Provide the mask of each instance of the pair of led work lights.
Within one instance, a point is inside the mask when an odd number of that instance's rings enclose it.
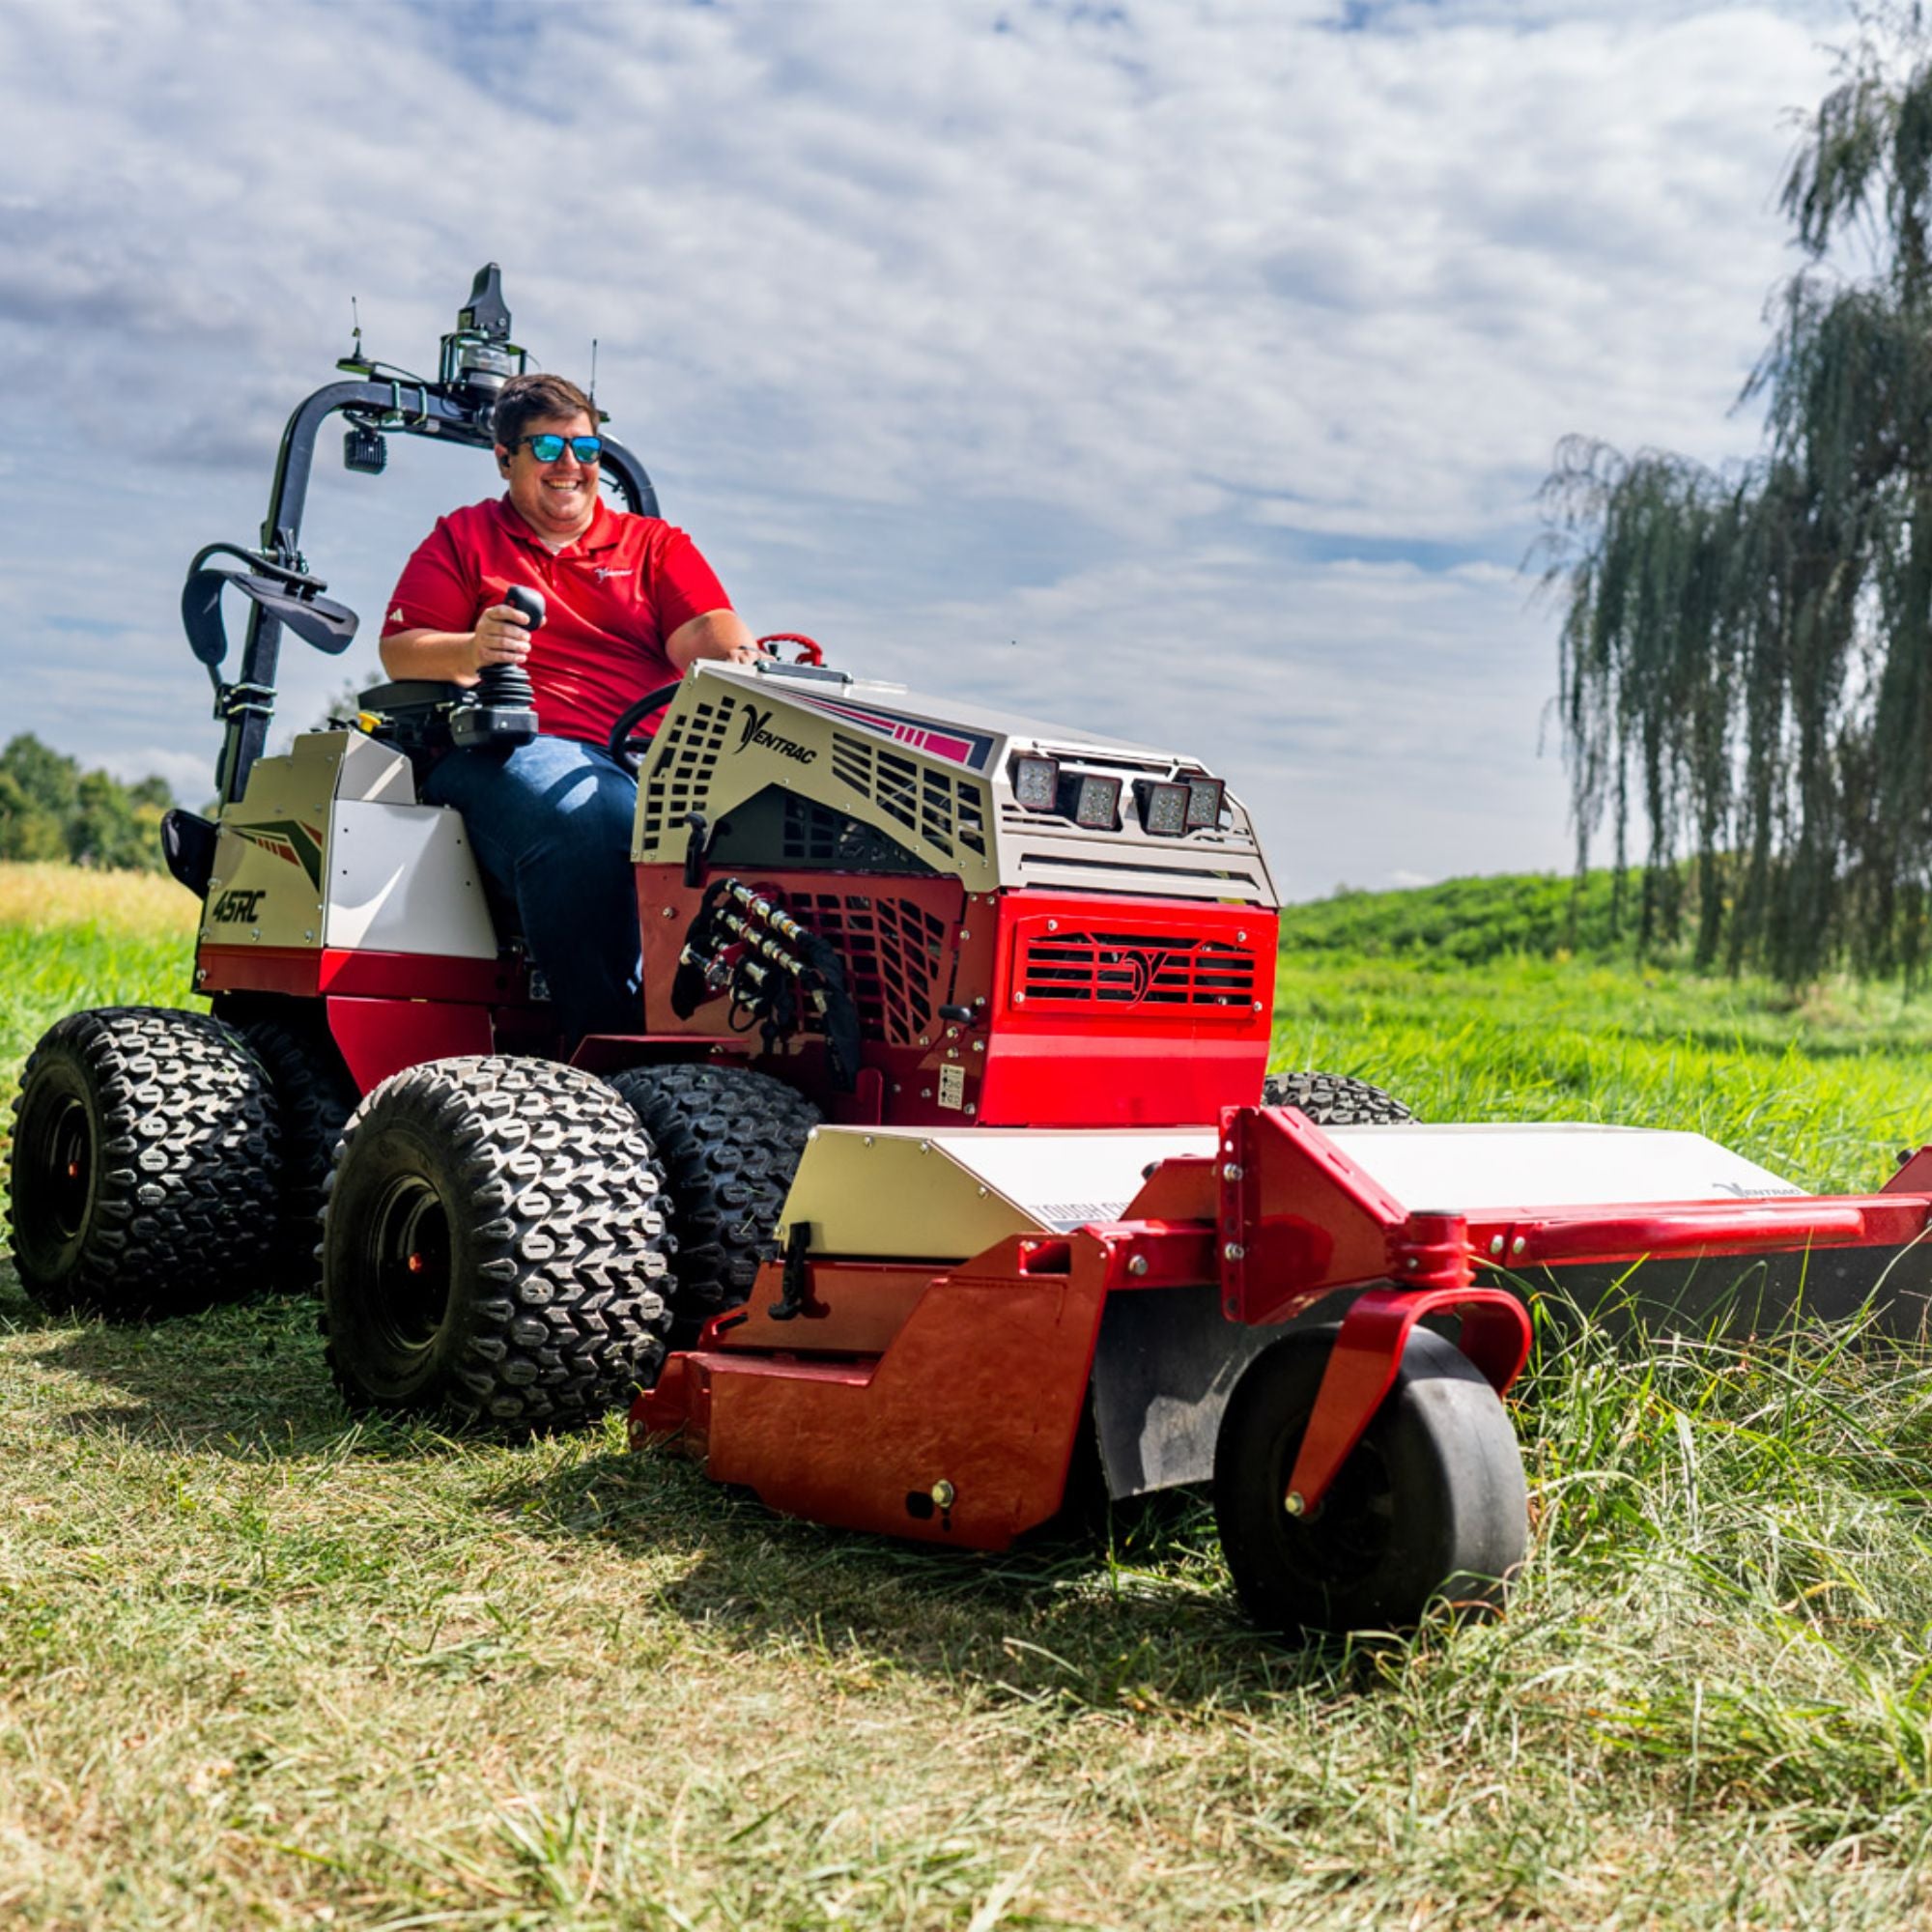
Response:
[[[1064,772],[1056,758],[1022,754],[1011,761],[1010,776],[1016,802],[1026,810],[1054,813],[1085,829],[1111,832],[1120,828],[1122,779],[1091,773]],[[1133,782],[1135,809],[1143,830],[1152,836],[1177,837],[1219,826],[1225,791],[1224,781],[1203,776],[1168,781],[1138,778]]]

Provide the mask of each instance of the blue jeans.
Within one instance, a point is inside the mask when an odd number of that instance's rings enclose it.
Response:
[[[637,792],[635,779],[602,749],[569,739],[540,736],[504,756],[478,751],[452,751],[437,765],[422,787],[424,801],[460,810],[478,859],[492,881],[514,899],[532,958],[549,983],[556,1017],[568,1043],[588,1033],[636,1033],[642,1030],[639,916],[630,849]]]

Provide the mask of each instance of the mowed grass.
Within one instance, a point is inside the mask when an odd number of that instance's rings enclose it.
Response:
[[[1184,1496],[993,1561],[940,1555],[773,1519],[668,1457],[624,1454],[619,1430],[509,1449],[351,1423],[329,1393],[308,1307],[272,1301],[140,1330],[47,1321],[0,1279],[0,1923],[24,1926],[775,1927],[1653,1925],[1894,1927],[1932,1919],[1932,1420],[1918,1353],[1828,1337],[1775,1348],[1681,1343],[1633,1359],[1592,1335],[1538,1361],[1517,1411],[1532,1481],[1533,1553],[1507,1620],[1298,1652],[1261,1641],[1233,1610],[1203,1503]],[[1931,1115],[1932,1015],[1883,992],[1837,990],[1792,1009],[1769,990],[1511,961],[1448,973],[1333,958],[1284,964],[1275,1063],[1377,1076],[1434,1118],[1597,1118],[1697,1125],[1811,1184],[1873,1185]],[[52,890],[31,895],[38,932],[0,923],[8,1077],[42,1026],[76,1004],[178,1000],[188,940],[124,930],[95,906],[63,923]]]

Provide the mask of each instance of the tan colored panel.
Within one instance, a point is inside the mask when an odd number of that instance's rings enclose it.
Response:
[[[407,756],[360,732],[310,734],[326,747],[332,742],[340,747],[340,762],[336,772],[334,796],[339,800],[412,806],[417,803],[412,772]],[[294,754],[299,760],[310,739],[297,738]]]
[[[307,829],[327,825],[327,807],[319,818],[268,818],[255,825],[231,814],[222,824],[205,902],[201,939],[221,945],[256,944],[288,949],[322,946],[322,904],[303,857],[320,866],[322,840],[308,840]]]
[[[912,1130],[823,1126],[813,1131],[786,1203],[780,1239],[794,1216],[811,1224],[813,1253],[870,1259],[902,1259],[943,1264],[963,1261],[1010,1235],[1040,1232],[1037,1224],[1017,1205],[969,1171],[925,1136]]]
[[[970,892],[990,892],[998,883],[990,779],[797,703],[780,683],[706,664],[697,668],[668,708],[654,750],[644,756],[633,842],[633,858],[647,863],[682,858],[688,838],[687,811],[700,809],[713,823],[769,785],[788,790],[848,814],[905,845],[945,875],[958,877]],[[955,838],[941,845],[925,835],[932,819],[924,800],[945,795],[938,822],[952,823],[963,810],[957,793],[966,786],[985,852],[976,852]],[[891,760],[892,779],[883,782],[877,776],[879,759]]]
[[[300,949],[329,946],[494,958],[497,940],[460,816],[416,804],[412,770],[404,755],[355,730],[299,734],[287,753],[256,760],[242,799],[223,813],[201,931],[205,941]]]

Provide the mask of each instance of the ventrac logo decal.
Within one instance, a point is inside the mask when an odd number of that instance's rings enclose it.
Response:
[[[1115,953],[1107,957],[1107,964],[1117,969],[1124,966],[1129,977],[1124,987],[1113,982],[1109,984],[1107,996],[1136,1005],[1144,999],[1172,955],[1169,952],[1135,951]]]
[[[322,850],[320,830],[295,821],[279,821],[247,828],[236,827],[238,836],[246,841],[303,870],[313,886],[320,890]]]
[[[746,704],[739,744],[733,749],[738,753],[753,746],[774,751],[802,764],[809,764],[816,759],[817,751],[767,728],[773,713],[769,708],[762,711]]]
[[[260,904],[267,895],[263,890],[230,890],[223,893],[212,909],[210,917],[213,923],[251,923],[258,921]]]

